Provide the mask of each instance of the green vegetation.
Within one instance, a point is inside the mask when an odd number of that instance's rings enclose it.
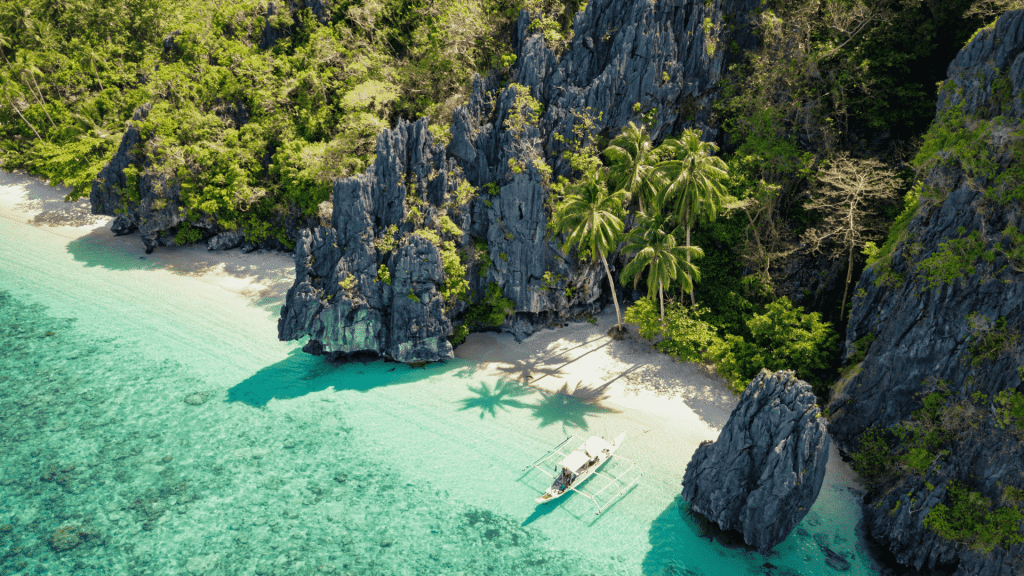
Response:
[[[471,329],[490,328],[496,328],[502,325],[506,317],[514,311],[514,303],[509,299],[504,297],[500,287],[495,283],[491,283],[487,287],[485,296],[467,310],[465,322]]]
[[[972,336],[969,346],[970,360],[971,366],[978,366],[987,361],[994,361],[1002,353],[1011,351],[1020,342],[1020,333],[1006,328],[1006,317],[999,317],[994,321],[975,311],[966,318]]]
[[[1024,432],[1024,393],[1013,390],[1004,390],[995,397],[994,401],[997,425],[1003,428],[1011,427],[1016,427],[1019,431]]]
[[[1016,506],[995,507],[990,499],[976,491],[972,491],[958,482],[952,481],[947,487],[947,503],[936,504],[924,519],[924,526],[948,540],[964,544],[974,550],[989,553],[997,546],[1007,548],[1012,545],[1024,542],[1021,524],[1024,519],[1024,513]]]
[[[440,234],[433,229],[423,228],[413,233],[431,242],[440,252],[444,273],[444,278],[441,288],[441,293],[449,310],[456,302],[464,298],[469,289],[469,283],[466,278],[467,268],[463,261],[461,252],[457,247],[454,239],[442,239]],[[448,219],[448,223],[455,229],[442,233],[450,236],[461,237],[461,231]]]
[[[602,180],[601,172],[591,171],[571,187],[571,191],[552,218],[555,231],[568,233],[562,249],[567,251],[574,246],[589,253],[595,260],[599,258],[604,267],[611,291],[616,312],[617,326],[621,330],[622,317],[615,288],[615,283],[607,263],[607,256],[617,245],[623,230],[623,223],[618,214],[622,212],[625,195],[621,190],[610,194]]]
[[[768,304],[763,313],[754,313],[745,321],[749,337],[739,334],[727,334],[720,343],[712,346],[709,352],[719,374],[727,378],[736,390],[742,391],[748,382],[763,368],[773,371],[784,369],[794,370],[799,377],[811,383],[814,391],[821,396],[827,392],[831,374],[825,377],[819,375],[828,368],[835,351],[837,336],[829,323],[822,323],[820,313],[804,313],[803,308],[793,306],[788,298],[782,297]]]
[[[980,258],[990,262],[996,257],[994,251],[986,250],[986,244],[981,238],[979,232],[975,230],[967,237],[949,240],[941,243],[936,251],[929,257],[921,261],[918,265],[918,269],[926,278],[930,287],[934,289],[944,284],[949,284],[959,281],[963,281],[976,273],[975,265]]]
[[[340,288],[347,292],[352,291],[355,287],[357,283],[357,278],[352,275],[348,275],[338,283]]]
[[[712,345],[721,341],[716,327],[709,322],[710,312],[707,308],[694,308],[685,306],[677,302],[670,303],[666,314],[660,315],[655,299],[647,297],[628,307],[625,316],[626,320],[636,324],[642,337],[651,339],[661,335],[662,339],[655,345],[659,350],[687,362],[703,363],[709,361],[708,350]]]
[[[392,281],[389,269],[385,264],[381,264],[378,270],[377,275],[377,280],[383,282],[390,286]]]
[[[201,241],[210,228],[190,224],[214,222],[223,230],[243,229],[248,240],[278,239],[286,247],[293,243],[287,232],[315,220],[319,204],[329,199],[331,180],[361,171],[373,160],[375,135],[401,118],[432,117],[432,133],[446,135],[451,111],[468,95],[473,74],[510,62],[508,35],[521,7],[528,7],[545,29],[566,37],[578,4],[537,0],[457,0],[445,3],[399,0],[368,3],[334,2],[328,18],[318,18],[307,8],[282,9],[268,20],[261,2],[238,0],[214,4],[192,0],[104,0],[93,2],[0,1],[0,167],[23,169],[72,187],[71,200],[88,194],[92,181],[117,148],[125,123],[141,105],[152,105],[145,118],[132,122],[143,136],[138,163],[123,197],[138,204],[137,184],[143,174],[159,174],[167,187],[181,185],[178,206],[187,223],[175,232],[178,244]],[[272,47],[262,44],[267,30],[279,38]]]
[[[892,285],[897,287],[902,286],[905,280],[902,275],[893,272],[891,259],[897,245],[906,241],[908,225],[918,210],[922,183],[918,181],[905,195],[903,201],[903,210],[890,226],[884,243],[879,249],[874,242],[867,241],[863,252],[867,258],[866,265],[871,266],[876,265],[877,274],[875,283],[879,285]]]

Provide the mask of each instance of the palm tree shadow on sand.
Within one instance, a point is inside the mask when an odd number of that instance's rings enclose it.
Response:
[[[559,390],[552,392],[537,390],[543,395],[543,399],[538,403],[530,407],[534,417],[540,421],[539,426],[543,428],[561,422],[563,430],[569,428],[588,429],[587,418],[606,413],[616,413],[620,411],[602,405],[611,382],[593,387],[584,386],[581,381],[576,386],[571,388],[567,381]]]
[[[513,408],[519,409],[532,407],[516,399],[533,394],[532,390],[513,381],[505,380],[499,380],[492,389],[487,383],[483,383],[478,387],[469,386],[469,390],[476,395],[458,401],[462,406],[459,411],[475,410],[480,409],[480,419],[484,419],[488,415],[496,418],[499,410],[506,412]]]

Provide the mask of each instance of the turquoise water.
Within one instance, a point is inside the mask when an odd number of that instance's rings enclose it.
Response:
[[[0,219],[0,522],[0,574],[247,574],[270,575],[568,574],[633,575],[831,574],[819,543],[847,556],[854,575],[874,574],[853,533],[859,514],[855,495],[828,479],[817,503],[795,533],[771,557],[710,542],[682,511],[679,482],[693,446],[672,423],[606,406],[587,404],[478,374],[470,363],[455,361],[419,369],[381,362],[333,366],[276,340],[276,299],[249,303],[210,284],[151,266],[136,242],[123,252],[95,242],[95,234],[71,242],[47,229]],[[646,473],[638,486],[598,517],[587,500],[573,495],[557,506],[536,506],[532,499],[545,487],[545,478],[522,468],[570,433],[612,436],[628,433],[621,454],[639,461]]]

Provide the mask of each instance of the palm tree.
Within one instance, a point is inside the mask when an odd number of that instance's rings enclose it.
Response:
[[[643,270],[647,268],[648,297],[653,298],[656,291],[659,298],[662,322],[665,318],[664,292],[675,278],[679,278],[684,291],[693,291],[693,281],[700,281],[700,270],[689,261],[691,256],[698,258],[703,257],[703,251],[697,246],[678,247],[674,232],[668,233],[663,230],[664,218],[661,214],[653,215],[641,214],[638,220],[638,224],[627,236],[624,252],[635,253],[632,260],[625,266],[620,277],[624,283],[633,278],[635,287]]]
[[[36,81],[36,77],[45,75],[35,64],[35,59],[34,54],[19,53],[16,57],[16,62],[20,70],[19,74],[23,82],[26,74],[32,82],[30,86],[26,81],[26,85],[30,87],[35,86],[35,92],[29,91],[36,98],[49,121],[55,129],[56,125],[50,116],[45,105],[45,101]]]
[[[607,261],[607,254],[615,248],[623,231],[623,221],[615,214],[621,211],[625,200],[625,193],[620,190],[610,194],[596,169],[586,173],[570,190],[557,212],[551,217],[556,233],[568,232],[562,251],[567,251],[574,246],[581,250],[586,250],[594,260],[600,258],[607,275],[616,312],[617,321],[616,330],[622,330],[622,319],[614,282]]]
[[[103,58],[95,51],[90,47],[86,47],[84,51],[81,55],[80,63],[85,70],[91,72],[96,79],[100,89],[102,92],[104,90],[97,65],[103,63]]]
[[[668,139],[658,149],[659,156],[670,158],[655,165],[652,177],[656,182],[665,203],[674,202],[677,224],[685,228],[685,246],[689,249],[692,226],[700,216],[711,220],[715,219],[725,197],[723,180],[728,176],[728,168],[721,158],[713,155],[719,148],[713,143],[700,141],[701,131],[692,128],[685,130],[679,139]],[[695,305],[695,298],[691,284],[691,304]],[[687,263],[691,259],[687,253]]]
[[[648,212],[656,192],[649,178],[652,169],[653,151],[649,135],[644,126],[638,127],[630,121],[620,135],[613,139],[604,151],[604,155],[610,160],[609,179],[614,188],[624,190],[627,194],[631,203],[635,197],[638,202],[641,211]]]
[[[0,95],[2,95],[9,105],[34,133],[40,141],[45,141],[36,129],[24,116],[14,101],[14,98],[20,96],[20,85],[14,81],[5,71],[0,76]]]

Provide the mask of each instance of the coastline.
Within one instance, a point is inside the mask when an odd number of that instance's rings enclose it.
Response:
[[[671,455],[683,466],[700,441],[716,439],[738,400],[724,380],[660,352],[639,336],[634,326],[622,340],[613,340],[605,334],[615,322],[614,310],[607,309],[596,316],[596,323],[579,322],[540,331],[518,344],[509,333],[472,333],[455,351],[456,357],[472,363],[482,376],[515,380],[545,395],[559,394],[613,410],[616,419],[626,419],[632,427],[673,438],[673,447],[661,445],[659,457]],[[66,204],[63,199],[70,189],[51,186],[35,176],[0,171],[0,218],[27,223],[66,239],[66,244],[86,240],[92,248],[117,252],[139,258],[141,267],[184,277],[213,287],[219,298],[238,298],[276,314],[293,279],[294,263],[290,255],[259,250],[245,255],[237,250],[214,252],[201,245],[159,249],[147,256],[136,233],[119,237],[109,232],[110,218],[91,215],[88,199]],[[859,489],[857,478],[832,446],[827,477],[852,489]]]
[[[123,254],[136,255],[142,268],[166,270],[170,273],[190,277],[229,293],[240,295],[251,303],[264,303],[283,299],[294,278],[294,262],[290,255],[276,252],[260,251],[244,254],[238,250],[213,252],[201,245],[159,249],[146,256],[137,232],[119,237],[110,232],[111,217],[92,215],[88,197],[72,203],[64,202],[64,196],[72,191],[65,186],[53,186],[36,177],[25,174],[0,171],[0,218],[28,224],[67,239],[67,244],[77,241],[85,241],[94,249],[106,249]]]

